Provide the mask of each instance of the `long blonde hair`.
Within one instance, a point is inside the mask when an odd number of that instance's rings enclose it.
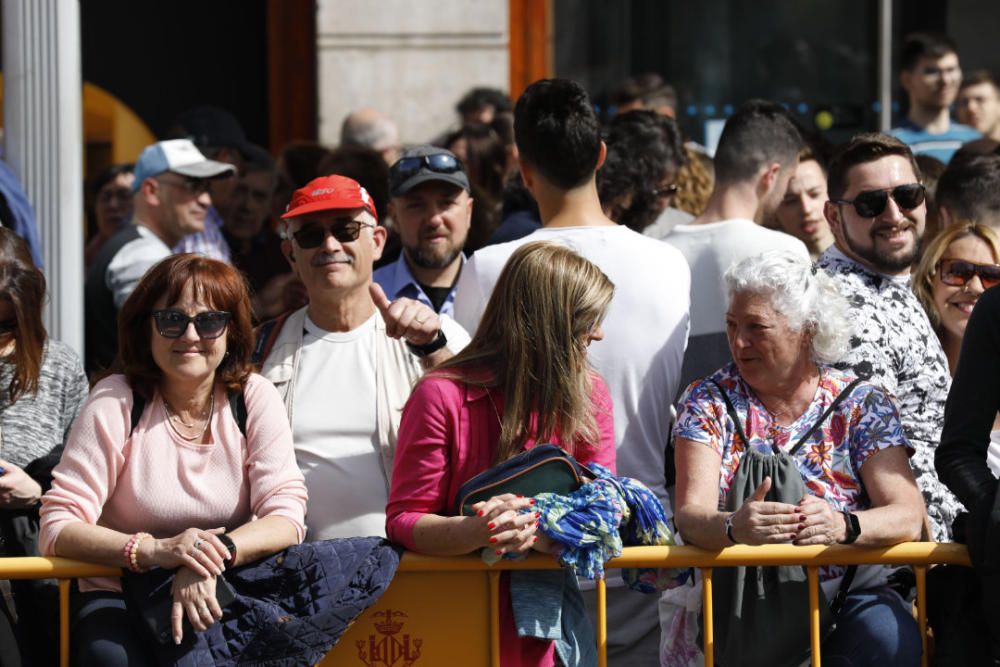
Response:
[[[990,247],[995,262],[1000,261],[1000,238],[994,230],[984,225],[973,222],[959,221],[941,230],[927,246],[912,276],[912,290],[919,300],[939,337],[942,333],[940,327],[941,319],[934,302],[933,294],[934,288],[934,278],[938,264],[954,241],[971,236],[981,239]]]
[[[598,267],[566,247],[550,242],[532,242],[519,247],[510,257],[500,275],[473,339],[463,351],[437,368],[434,373],[480,387],[500,389],[505,401],[495,462],[505,461],[518,453],[530,436],[542,443],[556,435],[571,453],[581,446],[596,445],[600,437],[591,400],[591,373],[586,354],[587,334],[602,322],[613,295],[614,285]]]

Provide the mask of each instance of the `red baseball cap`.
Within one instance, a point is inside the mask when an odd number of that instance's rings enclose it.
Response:
[[[317,178],[295,191],[285,213],[280,217],[284,220],[319,211],[363,208],[373,215],[377,224],[378,218],[374,203],[370,195],[358,182],[350,178],[338,175],[330,175]]]

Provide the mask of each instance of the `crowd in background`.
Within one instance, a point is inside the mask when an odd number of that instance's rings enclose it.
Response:
[[[498,559],[541,550],[571,567],[553,509],[509,494],[489,499],[467,517],[452,508],[456,488],[476,474],[546,441],[646,488],[664,511],[675,541],[715,549],[739,543],[887,545],[917,539],[966,542],[983,578],[938,567],[929,579],[936,664],[979,664],[1000,647],[1000,622],[981,612],[996,560],[992,509],[1000,467],[1000,337],[996,337],[1000,276],[1000,88],[989,71],[961,72],[957,46],[942,35],[916,34],[903,44],[899,77],[908,98],[908,114],[888,134],[862,133],[837,146],[772,102],[752,99],[736,108],[712,151],[684,136],[676,123],[677,95],[662,75],[640,74],[623,81],[604,120],[580,86],[557,78],[533,84],[516,102],[500,90],[475,87],[456,103],[456,126],[422,144],[402,139],[389,112],[365,108],[344,118],[338,147],[299,141],[273,155],[248,140],[235,114],[212,106],[182,112],[164,140],[94,178],[89,189],[84,359],[47,336],[40,317],[45,288],[33,236],[11,206],[0,208],[0,509],[8,555],[44,553],[124,566],[130,572],[177,568],[169,638],[185,643],[182,617],[201,633],[225,619],[214,580],[227,567],[246,566],[297,543],[376,536],[434,556],[493,551]],[[832,567],[822,570],[822,586],[838,622],[823,641],[824,660],[849,664],[919,665],[921,640],[908,608],[914,585],[908,569]],[[698,665],[699,581],[693,574],[661,595],[636,595],[613,573],[607,599],[611,665]],[[119,582],[84,580],[74,600],[80,664],[143,664],[150,650],[128,620],[108,625],[104,615],[134,613]],[[503,665],[588,664],[585,650],[524,630],[524,581],[505,577],[500,594]],[[53,591],[16,584],[0,625],[0,664],[48,664],[54,644],[38,621]],[[716,583],[717,663],[733,666],[762,651],[728,614],[744,603],[740,573]],[[803,648],[776,642],[763,664]],[[790,636],[801,623],[767,609]],[[578,605],[594,613],[595,595],[583,588]],[[564,618],[563,638],[589,636]],[[227,489],[224,503],[203,485]]]

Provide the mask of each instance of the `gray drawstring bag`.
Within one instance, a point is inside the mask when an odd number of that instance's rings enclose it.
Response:
[[[749,566],[715,569],[713,579],[713,607],[715,663],[721,667],[795,667],[808,658],[810,649],[809,618],[809,588],[805,566]],[[835,400],[803,437],[786,453],[772,443],[772,453],[766,454],[752,449],[729,397],[718,383],[711,381],[719,391],[745,449],[732,481],[727,498],[726,509],[731,512],[738,510],[768,476],[773,484],[764,499],[769,502],[780,502],[796,505],[806,494],[804,482],[793,459],[795,454],[860,381],[855,379]],[[852,565],[845,574],[833,605],[829,604],[820,588],[820,616],[821,636],[826,638],[833,629],[836,614],[842,606],[857,567]],[[701,626],[698,641],[703,644],[704,638]]]

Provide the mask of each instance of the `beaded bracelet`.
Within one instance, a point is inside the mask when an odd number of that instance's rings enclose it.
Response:
[[[131,536],[124,549],[124,554],[127,566],[132,572],[139,573],[145,571],[138,565],[138,550],[142,540],[149,538],[153,538],[151,534],[144,532],[140,532]]]

